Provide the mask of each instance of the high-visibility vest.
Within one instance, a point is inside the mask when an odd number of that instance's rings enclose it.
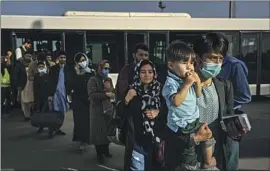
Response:
[[[10,85],[10,75],[7,69],[8,68],[4,68],[4,75],[1,74],[1,87],[9,87]]]

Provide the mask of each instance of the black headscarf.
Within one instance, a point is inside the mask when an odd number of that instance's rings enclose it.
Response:
[[[161,85],[157,80],[157,75],[156,70],[154,65],[151,61],[147,60],[143,60],[138,63],[137,64],[134,71],[135,71],[135,75],[133,79],[133,82],[131,86],[131,89],[135,89],[137,95],[141,97],[142,103],[143,104],[141,108],[143,119],[144,120],[143,125],[145,129],[144,134],[149,134],[152,136],[153,140],[159,142],[160,140],[154,133],[153,128],[155,124],[154,120],[149,119],[144,112],[151,109],[155,109],[160,110],[161,105],[160,96],[161,89]],[[152,82],[149,85],[147,89],[144,89],[140,79],[140,69],[147,64],[148,64],[153,67],[152,68],[154,73],[154,78]]]

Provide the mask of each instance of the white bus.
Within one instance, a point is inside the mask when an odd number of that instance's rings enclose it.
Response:
[[[62,16],[38,16],[4,15],[1,16],[1,43],[2,55],[8,50],[13,50],[20,45],[27,37],[33,41],[33,51],[38,51],[40,44],[46,43],[48,50],[55,51],[55,42],[60,41],[64,50],[68,53],[68,58],[71,62],[74,54],[80,51],[85,53],[92,59],[93,63],[97,63],[100,59],[107,59],[111,62],[114,84],[117,77],[117,74],[124,65],[132,61],[132,54],[135,44],[144,42],[149,46],[150,54],[150,59],[157,65],[166,63],[165,49],[170,42],[177,39],[192,45],[197,37],[204,33],[211,31],[218,31],[223,32],[228,36],[230,43],[229,50],[229,54],[234,56],[244,61],[247,65],[249,70],[249,74],[248,78],[251,90],[253,95],[270,95],[270,79],[269,75],[270,71],[270,23],[269,19],[237,18],[233,19],[221,18],[192,18],[189,14],[183,13],[149,13],[115,12],[88,12],[68,11]]]

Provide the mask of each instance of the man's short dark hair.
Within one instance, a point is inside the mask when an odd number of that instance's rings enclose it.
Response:
[[[67,58],[67,53],[65,51],[61,50],[57,52],[56,56],[59,57],[62,55],[66,56]]]
[[[189,60],[191,57],[191,61],[195,62],[196,58],[196,55],[191,47],[190,47],[185,43],[181,41],[177,40],[176,40],[172,42],[166,50],[167,60],[171,62],[178,62],[182,61],[185,62]]]
[[[28,44],[32,44],[32,41],[30,39],[26,39],[23,43],[23,44],[27,43]]]
[[[220,33],[211,32],[201,36],[202,37],[198,38],[193,47],[194,50],[196,54],[198,54],[201,58],[203,54],[208,53],[213,53],[220,54],[224,56],[226,56],[228,49],[228,40],[225,40],[223,36],[222,37]]]
[[[138,43],[137,45],[136,43],[135,49],[135,53],[140,49],[145,51],[149,51],[149,49],[147,45],[143,43]]]

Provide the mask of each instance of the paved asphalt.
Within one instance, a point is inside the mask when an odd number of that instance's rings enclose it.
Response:
[[[107,159],[104,165],[98,165],[96,159],[96,154],[93,146],[89,146],[84,154],[76,152],[74,144],[71,140],[72,136],[73,125],[72,112],[68,113],[62,130],[68,134],[64,136],[58,136],[53,139],[47,139],[47,130],[42,134],[40,135],[36,133],[37,129],[31,126],[29,122],[22,122],[22,115],[19,110],[14,110],[11,117],[6,118],[2,118],[1,135],[1,169],[22,170],[57,170],[61,169],[66,170],[69,168],[83,170],[123,170],[124,147],[112,144],[109,146],[113,155],[113,159]],[[265,99],[262,101],[254,101],[250,104],[244,106],[245,111],[247,112],[251,121],[252,129],[242,140],[240,150],[240,169],[251,170],[270,170],[270,99]]]

